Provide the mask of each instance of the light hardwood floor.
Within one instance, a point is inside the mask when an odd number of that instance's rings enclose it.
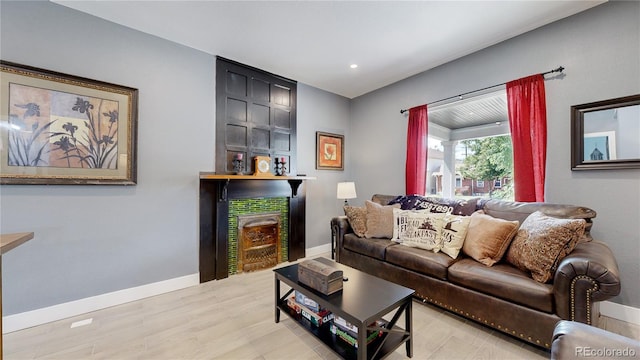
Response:
[[[215,281],[55,322],[4,335],[4,359],[16,359],[265,359],[336,359],[336,355],[283,314],[279,324],[274,323],[274,277],[271,270],[235,275],[223,280]],[[548,359],[548,352],[517,340],[437,308],[415,302],[413,307],[414,345],[414,359]],[[603,326],[615,332],[640,339],[639,327],[610,319],[603,319]],[[388,359],[405,359],[404,345]],[[72,328],[71,324],[92,318],[91,324]]]

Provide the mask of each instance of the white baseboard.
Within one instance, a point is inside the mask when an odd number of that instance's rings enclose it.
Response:
[[[2,320],[3,324],[3,333],[8,333],[43,324],[67,318],[118,305],[156,295],[185,288],[199,284],[199,274],[197,273],[181,277],[121,290],[52,306],[7,316],[3,316]]]
[[[199,273],[144,285],[69,302],[35,310],[2,317],[3,325],[3,333],[8,333],[39,325],[75,316],[145,298],[185,288],[199,284]],[[640,326],[640,309],[607,301],[600,302],[600,311],[601,315],[635,324]],[[312,257],[320,255],[325,255],[331,251],[330,243],[306,249],[306,257]]]
[[[322,245],[311,248],[307,248],[305,252],[306,252],[306,257],[313,257],[321,255],[327,255],[327,252],[328,253],[330,257],[331,248],[331,244],[330,243],[328,244]]]
[[[181,289],[199,284],[199,275],[197,273],[181,277],[112,292],[91,297],[25,312],[2,317],[3,329],[3,333],[8,333],[80,315],[94,311],[157,295],[164,293]],[[306,249],[306,257],[314,257],[320,255],[325,255],[331,252],[331,244],[327,244]]]
[[[600,303],[600,311],[601,315],[620,320],[640,326],[640,308],[636,308],[608,301],[604,301]]]

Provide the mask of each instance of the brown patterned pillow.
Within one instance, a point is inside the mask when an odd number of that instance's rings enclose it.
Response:
[[[545,283],[551,280],[560,261],[573,250],[579,240],[583,235],[586,223],[585,219],[564,219],[549,217],[538,210],[527,217],[520,228],[507,253],[506,260],[520,269],[531,272],[533,279],[541,283]]]
[[[477,261],[485,265],[491,266],[502,259],[518,229],[519,221],[509,221],[488,215],[481,211],[477,211],[470,216],[470,220],[466,238],[463,245],[463,252]]]
[[[393,208],[400,208],[400,204],[384,206],[368,200],[366,200],[365,205],[367,212],[366,228],[365,237],[368,238],[391,238],[393,234]]]
[[[345,214],[352,229],[357,236],[361,237],[365,237],[366,227],[366,223],[367,211],[365,207],[361,207],[349,206],[344,206]]]

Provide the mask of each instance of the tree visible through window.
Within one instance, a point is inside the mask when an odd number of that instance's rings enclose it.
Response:
[[[455,178],[454,191],[456,197],[490,197],[510,200],[514,199],[512,178],[513,166],[511,140],[509,134],[500,136],[462,140],[455,146]],[[442,196],[444,167],[443,160],[443,147],[440,141],[429,137],[429,150],[427,186],[427,194],[435,196]]]
[[[483,138],[465,140],[461,141],[461,146],[464,146],[466,155],[459,170],[464,179],[469,179],[476,180],[477,187],[483,187],[478,191],[474,191],[475,194],[484,193],[487,189],[489,197],[493,197],[507,199],[513,199],[513,189],[510,181],[505,185],[503,185],[505,179],[511,179],[513,175],[513,164],[512,145],[510,136],[496,136]]]

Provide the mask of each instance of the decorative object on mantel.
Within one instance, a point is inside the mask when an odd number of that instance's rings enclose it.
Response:
[[[243,153],[237,153],[234,158],[233,161],[233,167],[235,175],[243,175],[244,162],[243,159]]]
[[[275,175],[271,172],[271,158],[267,156],[255,156],[254,159],[255,169],[254,176],[271,176]]]
[[[320,132],[316,132],[316,169],[333,170],[344,170],[344,136],[342,135]]]
[[[349,205],[347,199],[352,199],[357,197],[355,186],[355,182],[341,182],[337,184],[337,198],[340,199],[344,199],[344,205],[347,206]]]
[[[287,162],[285,157],[279,157],[281,158],[276,157],[275,160],[275,167],[276,175],[279,176],[286,176],[286,172],[287,170],[286,166]]]
[[[0,111],[0,117],[7,123],[0,136],[0,157],[4,159],[0,167],[0,184],[109,185],[135,185],[137,180],[136,160],[137,138],[137,89],[18,64],[2,61],[0,65],[1,74],[0,87],[1,101],[4,105]]]

